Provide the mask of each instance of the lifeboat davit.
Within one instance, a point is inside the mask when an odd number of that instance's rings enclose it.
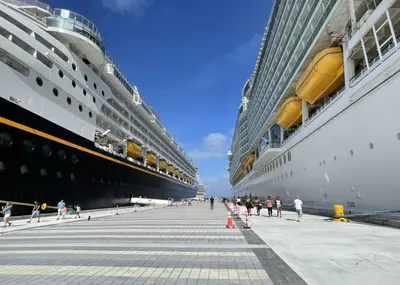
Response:
[[[302,99],[301,99],[297,97],[290,97],[285,100],[280,109],[277,116],[276,123],[286,129],[299,124],[301,120],[302,116]]]
[[[332,47],[324,50],[318,53],[302,75],[296,87],[297,96],[305,100],[310,104],[313,104],[324,97],[333,93],[341,87],[344,83],[343,53],[341,47]]]
[[[140,158],[142,155],[142,147],[141,147],[137,144],[131,141],[128,141],[127,144],[127,153],[129,157],[136,158]]]

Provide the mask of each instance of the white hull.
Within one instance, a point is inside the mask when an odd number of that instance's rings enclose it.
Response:
[[[333,204],[341,204],[353,212],[368,212],[376,210],[400,210],[400,176],[398,171],[400,162],[400,113],[398,109],[400,105],[400,51],[395,48],[379,65],[353,87],[347,86],[345,91],[304,126],[282,146],[281,154],[291,153],[291,161],[284,163],[280,166],[255,178],[250,173],[233,188],[233,195],[240,196],[251,194],[259,197],[280,196],[284,203],[291,203],[298,194],[306,207],[332,211]],[[266,165],[255,166],[258,170]]]

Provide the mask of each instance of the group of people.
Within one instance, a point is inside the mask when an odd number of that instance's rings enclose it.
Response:
[[[256,199],[255,204],[255,206],[257,210],[257,214],[259,217],[261,213],[261,209],[263,209],[263,206],[268,209],[268,216],[270,219],[273,215],[273,209],[274,205],[277,211],[277,217],[283,218],[282,217],[282,201],[278,195],[274,200],[271,196],[268,196],[266,201],[265,201],[264,205],[262,203],[260,199]],[[303,214],[302,209],[303,202],[300,200],[298,196],[295,199],[292,204],[294,206],[298,216],[297,221],[300,222]],[[251,211],[254,207],[252,202],[251,199],[247,199],[245,203],[245,206],[249,215],[251,215]],[[238,205],[242,205],[241,199],[239,197],[236,202]]]
[[[12,223],[9,220],[11,216],[12,204],[8,201],[5,206],[2,207],[2,211],[1,212],[4,216],[4,229],[7,225],[11,226]],[[40,214],[41,206],[38,201],[34,201],[32,212],[31,216],[27,223],[31,223],[31,222],[34,217],[38,218],[37,222],[40,222]],[[62,199],[58,204],[57,206],[58,210],[57,220],[59,220],[61,215],[62,220],[64,217],[67,212],[67,208],[64,201]],[[74,207],[76,211],[76,214],[74,218],[80,218],[81,207],[78,204]]]

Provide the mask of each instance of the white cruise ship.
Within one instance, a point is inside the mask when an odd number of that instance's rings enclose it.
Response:
[[[334,204],[344,204],[347,213],[365,213],[375,211],[398,210],[400,201],[398,166],[400,159],[400,114],[398,110],[400,97],[397,93],[400,83],[400,0],[283,0],[274,2],[269,21],[265,31],[253,74],[244,86],[231,149],[228,154],[230,178],[234,196],[280,197],[284,203],[291,204],[298,195],[306,208],[331,212]]]
[[[99,31],[93,23],[83,16],[65,9],[54,9],[44,2],[36,0],[0,0],[0,80],[2,88],[0,95],[0,177],[2,193],[0,199],[19,205],[36,201],[53,205],[63,198],[68,205],[80,204],[82,208],[107,207],[129,204],[132,197],[169,198],[179,199],[196,196],[197,169],[193,162],[160,121],[158,115],[143,99],[136,86],[130,83],[107,53]],[[29,212],[31,208],[15,206],[12,214]]]

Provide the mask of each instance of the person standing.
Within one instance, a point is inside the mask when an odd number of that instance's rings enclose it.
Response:
[[[77,217],[80,218],[80,214],[81,208],[79,205],[76,205],[76,213],[75,220]]]
[[[212,209],[213,211],[214,207],[214,200],[213,196],[211,196],[210,201],[210,209]]]
[[[38,202],[39,201],[34,201],[34,205],[32,210],[32,214],[29,221],[27,221],[27,223],[31,223],[32,218],[36,216],[38,217],[38,222],[40,222],[40,206]]]
[[[11,203],[7,202],[6,204],[7,205],[2,207],[2,212],[4,215],[4,229],[7,225],[11,226],[11,222],[9,222],[9,218],[11,217],[11,211],[12,207]]]
[[[58,204],[57,206],[58,208],[58,213],[57,220],[59,220],[60,216],[61,215],[62,215],[62,219],[64,219],[64,213],[65,203],[62,199]]]
[[[294,201],[295,208],[298,216],[297,222],[300,222],[302,217],[302,208],[303,202],[299,199],[298,195]]]
[[[282,205],[282,201],[281,201],[279,196],[277,196],[275,201],[277,210],[277,217],[280,217],[281,219],[282,215],[282,208],[281,210]]]
[[[265,204],[266,204],[266,206],[268,210],[268,217],[270,218],[272,215],[272,209],[273,205],[271,196],[268,196],[268,197]]]
[[[251,200],[252,199],[247,199],[247,201],[245,205],[248,213],[248,216],[252,216],[251,211],[253,207]]]

